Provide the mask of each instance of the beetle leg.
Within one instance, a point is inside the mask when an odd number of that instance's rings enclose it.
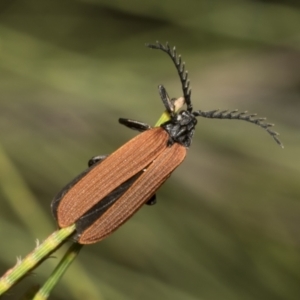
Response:
[[[149,205],[153,205],[157,203],[156,198],[156,194],[155,194],[144,204]]]
[[[103,160],[107,158],[108,155],[98,155],[100,156],[95,156],[91,158],[88,162],[88,166],[90,167],[96,163],[98,162],[102,162]]]
[[[170,116],[174,116],[175,107],[174,102],[177,99],[170,99],[166,90],[163,85],[159,85],[158,88],[161,99],[166,109]]]
[[[129,119],[121,118],[119,118],[119,123],[126,126],[127,127],[131,129],[136,130],[140,132],[147,131],[145,130],[151,129],[151,126],[145,123]]]

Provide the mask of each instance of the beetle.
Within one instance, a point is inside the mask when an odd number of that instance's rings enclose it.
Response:
[[[117,229],[145,204],[153,205],[156,201],[155,193],[158,189],[170,176],[173,171],[182,163],[191,144],[197,122],[197,117],[220,119],[233,119],[246,121],[257,125],[265,129],[279,145],[284,147],[278,138],[278,134],[270,129],[274,125],[265,122],[266,118],[257,118],[255,114],[250,114],[236,110],[228,111],[213,110],[209,111],[193,110],[191,99],[191,89],[189,85],[188,73],[185,69],[185,64],[176,52],[176,48],[156,42],[155,44],[146,44],[147,47],[165,52],[171,59],[175,66],[179,76],[184,96],[177,99],[170,99],[163,85],[159,85],[158,89],[162,101],[166,109],[163,118],[153,127],[145,123],[128,119],[120,118],[119,122],[127,127],[142,132],[108,156],[103,155],[94,157],[88,161],[89,168],[79,175],[60,191],[51,204],[52,212],[57,221],[60,228],[66,227],[75,223],[77,229],[73,239],[80,244],[91,244],[102,240]],[[187,108],[177,112],[184,103]]]

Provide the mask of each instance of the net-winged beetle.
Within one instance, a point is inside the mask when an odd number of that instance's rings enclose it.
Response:
[[[169,55],[176,67],[182,85],[183,97],[176,99],[170,99],[163,85],[159,85],[159,93],[166,110],[164,117],[153,127],[141,122],[120,118],[119,122],[128,127],[142,132],[108,156],[99,156],[92,158],[89,162],[89,168],[66,186],[52,201],[51,208],[60,228],[66,227],[74,223],[76,224],[76,233],[74,239],[81,244],[88,244],[98,242],[109,235],[126,221],[144,204],[155,204],[155,194],[158,189],[185,158],[187,149],[191,144],[197,121],[196,117],[243,120],[257,125],[265,129],[279,145],[283,147],[277,136],[278,134],[270,129],[274,125],[265,122],[265,118],[257,118],[255,114],[250,114],[246,112],[213,110],[209,111],[193,110],[188,75],[180,55],[177,56],[175,46],[172,50],[168,44],[163,45],[156,41],[156,44],[146,44],[149,48],[161,50]],[[177,111],[182,104],[186,104],[186,110]]]

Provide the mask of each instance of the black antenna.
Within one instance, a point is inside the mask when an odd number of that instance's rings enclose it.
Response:
[[[188,71],[185,70],[185,64],[186,63],[182,62],[181,55],[177,55],[176,51],[176,47],[173,47],[173,49],[171,49],[167,41],[166,46],[163,45],[157,41],[156,40],[156,44],[146,44],[147,47],[154,49],[159,49],[163,51],[168,54],[171,58],[176,67],[177,71],[179,75],[182,86],[183,95],[187,106],[187,111],[191,112],[193,111],[193,107],[190,99],[191,97],[191,90],[189,87],[190,82],[188,78]]]
[[[167,41],[165,46],[160,43],[156,40],[156,44],[146,44],[147,47],[154,49],[159,49],[167,53],[171,58],[176,67],[178,73],[181,81],[183,94],[184,98],[187,108],[187,112],[195,117],[199,116],[202,117],[216,119],[233,119],[246,121],[259,126],[267,131],[272,137],[279,146],[284,147],[278,137],[278,133],[270,129],[274,124],[265,122],[266,118],[257,117],[257,114],[251,114],[246,111],[242,112],[238,112],[238,110],[222,110],[203,111],[199,110],[193,112],[193,107],[191,101],[191,90],[189,87],[190,82],[188,78],[188,73],[185,69],[185,63],[181,61],[181,56],[176,54],[176,48],[171,49]],[[172,110],[172,106],[165,90],[163,86],[160,86],[160,94],[163,102],[171,116],[175,113]]]
[[[243,120],[257,125],[261,127],[267,131],[273,138],[277,144],[283,148],[284,148],[283,144],[281,142],[278,137],[278,133],[270,129],[270,128],[274,126],[274,124],[265,122],[266,118],[261,118],[257,117],[256,118],[257,114],[250,114],[249,115],[247,111],[242,112],[238,112],[238,110],[236,109],[231,111],[227,110],[221,111],[218,108],[217,110],[207,111],[205,112],[200,110],[198,111],[194,111],[193,114],[195,116],[199,116],[207,118],[228,119],[232,119]]]

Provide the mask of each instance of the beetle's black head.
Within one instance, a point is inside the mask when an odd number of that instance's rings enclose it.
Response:
[[[206,111],[193,111],[193,106],[191,100],[191,90],[189,86],[188,72],[185,69],[185,63],[182,61],[181,56],[176,54],[176,48],[171,49],[167,42],[165,46],[158,42],[155,44],[146,44],[149,48],[161,50],[169,55],[175,65],[180,78],[183,94],[183,98],[173,99],[171,101],[165,89],[161,84],[159,87],[159,92],[166,109],[170,116],[170,120],[162,124],[161,127],[165,129],[169,134],[169,139],[168,144],[171,145],[176,142],[186,147],[190,146],[197,122],[196,117],[216,118],[221,119],[232,119],[243,120],[257,125],[265,129],[282,148],[283,146],[278,137],[278,133],[269,129],[275,124],[267,123],[265,122],[266,118],[260,118],[256,117],[256,114],[248,114],[247,111],[243,112],[238,112],[238,110],[227,111],[229,110],[222,111],[218,110]],[[186,110],[176,113],[175,103],[180,99],[184,99],[184,103],[186,104]]]
[[[196,117],[190,112],[186,110],[182,110],[184,111],[181,111],[177,114],[173,115],[170,120],[165,123],[164,123],[160,126],[165,129],[168,133],[169,134],[169,138],[168,145],[170,146],[176,142],[188,148],[191,145],[192,139],[197,121]]]
[[[167,111],[170,116],[170,120],[162,124],[161,127],[165,129],[169,133],[169,138],[168,145],[170,146],[176,142],[188,148],[191,143],[197,121],[195,116],[192,111],[192,107],[188,108],[177,113],[175,112],[185,103],[190,102],[190,97],[191,91],[184,90],[185,94],[184,96],[177,99],[170,99],[166,90],[161,84],[158,88],[160,96],[165,106]],[[182,75],[179,76],[182,78]],[[185,78],[187,79],[187,75]]]

